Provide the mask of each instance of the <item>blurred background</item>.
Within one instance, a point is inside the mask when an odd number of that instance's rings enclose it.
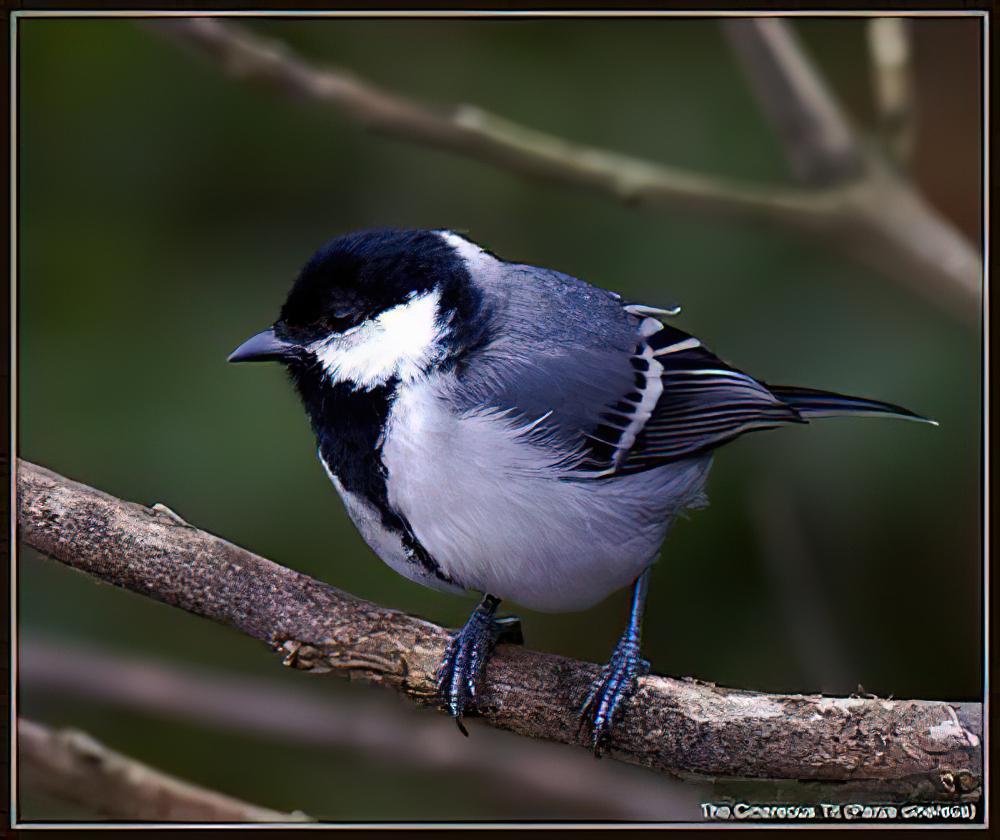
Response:
[[[461,157],[373,135],[336,114],[228,79],[211,63],[129,20],[25,19],[19,22],[19,455],[130,501],[164,503],[194,524],[359,596],[451,626],[462,624],[474,601],[431,592],[404,580],[375,558],[354,531],[315,456],[315,444],[293,391],[277,366],[227,367],[225,357],[242,340],[272,321],[298,269],[320,244],[342,232],[374,225],[462,230],[505,258],[554,267],[648,304],[680,302],[685,310],[676,322],[724,358],[763,379],[892,400],[939,421],[939,426],[848,418],[746,437],[719,453],[708,485],[711,504],[674,528],[654,571],[643,648],[655,671],[766,691],[852,693],[955,700],[977,699],[981,691],[981,337],[978,330],[840,254],[794,233],[681,213],[643,213],[592,195],[516,176]],[[409,710],[369,688],[282,670],[267,649],[233,631],[105,585],[23,548],[19,553],[20,713],[53,726],[75,726],[149,764],[260,805],[340,821],[553,819],[638,816],[696,820],[710,789],[591,759],[578,749],[526,744],[525,761],[577,761],[581,780],[594,772],[646,793],[647,812],[521,783],[481,768],[484,751],[522,749],[519,740],[477,725],[467,741],[432,710]],[[706,20],[325,20],[248,21],[251,30],[286,42],[311,61],[345,67],[380,85],[431,104],[469,102],[552,134],[682,167],[761,182],[793,184],[782,153],[717,22]],[[976,243],[981,233],[981,101],[978,20],[921,20],[912,22],[916,119],[910,175],[930,202]],[[105,696],[108,685],[70,690],[46,682],[30,654],[54,650],[86,657],[129,657],[131,679],[143,683],[143,667],[180,669],[203,680],[246,679],[245,702],[284,707],[264,686],[349,714],[383,714],[393,744],[375,752],[350,735],[297,739]],[[800,19],[793,26],[853,121],[873,143],[876,122],[865,20]],[[627,596],[621,592],[584,614],[546,615],[518,609],[530,647],[605,662],[623,626]],[[27,789],[20,791],[24,819],[89,818],[96,814]],[[448,742],[445,761],[422,763],[416,738],[431,731]]]

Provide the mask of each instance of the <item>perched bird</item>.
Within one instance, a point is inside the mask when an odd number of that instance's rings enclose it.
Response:
[[[663,322],[677,311],[641,305],[557,271],[507,261],[451,231],[378,229],[343,235],[321,248],[301,270],[274,325],[241,344],[228,358],[233,362],[276,360],[285,365],[311,420],[320,460],[367,545],[387,564],[409,579],[442,591],[483,593],[482,601],[452,640],[437,676],[441,702],[459,722],[474,701],[479,679],[499,633],[496,612],[501,599],[550,612],[583,610],[631,583],[634,592],[626,630],[579,712],[597,754],[607,746],[617,713],[648,666],[639,654],[640,630],[650,570],[672,521],[685,509],[701,506],[713,449],[749,431],[779,427],[829,415],[876,414],[923,420],[912,412],[888,403],[796,387],[766,385],[716,357],[697,339]]]

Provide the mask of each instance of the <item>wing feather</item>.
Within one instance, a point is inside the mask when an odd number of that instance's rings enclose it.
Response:
[[[623,474],[691,456],[718,446],[746,432],[775,427],[794,422],[805,422],[796,411],[772,393],[765,385],[720,359],[705,348],[698,339],[668,325],[660,324],[660,328],[649,333],[642,342],[660,367],[661,392],[654,409],[627,450],[617,462],[616,473]]]
[[[534,270],[505,287],[508,298],[497,298],[495,338],[458,364],[451,400],[459,411],[493,413],[511,423],[512,431],[562,451],[572,477],[599,478],[630,474],[700,454],[749,431],[805,421],[796,410],[756,380],[715,356],[696,338],[659,320],[675,313],[632,304],[561,275]]]

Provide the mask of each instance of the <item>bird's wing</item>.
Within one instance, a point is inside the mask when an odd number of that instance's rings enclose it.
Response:
[[[458,401],[464,410],[494,410],[506,413],[519,428],[575,454],[573,473],[579,477],[605,477],[642,471],[709,450],[747,431],[803,421],[797,411],[770,392],[767,387],[718,358],[693,337],[663,323],[655,316],[674,313],[615,302],[613,312],[601,311],[602,336],[577,330],[560,332],[558,340],[519,342],[509,334],[503,342],[483,348],[462,367]]]
[[[601,423],[601,415],[633,389],[635,378],[628,351],[585,346],[534,348],[531,353],[517,354],[497,351],[479,354],[474,363],[463,367],[459,375],[460,386],[451,396],[458,410],[474,413],[492,413],[506,419],[512,427],[527,433],[537,442],[545,442],[572,460],[587,460],[587,467],[593,467],[594,435]]]
[[[640,338],[630,362],[636,371],[636,385],[642,385],[601,417],[605,422],[594,435],[603,440],[605,448],[596,453],[598,463],[603,458],[607,465],[598,471],[599,475],[626,474],[647,469],[712,449],[746,432],[805,421],[795,409],[777,396],[765,385],[720,359],[704,347],[698,339],[647,315],[640,320],[638,328]]]

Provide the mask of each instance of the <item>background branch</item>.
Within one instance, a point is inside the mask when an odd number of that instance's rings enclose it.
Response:
[[[983,267],[976,249],[908,185],[870,159],[862,159],[848,125],[783,22],[772,19],[763,30],[747,19],[748,28],[734,30],[755,89],[793,151],[795,167],[811,182],[835,182],[834,186],[806,190],[744,183],[673,167],[571,142],[515,123],[471,105],[461,105],[447,112],[430,109],[339,69],[312,67],[283,46],[265,41],[241,27],[215,19],[193,18],[146,23],[148,28],[198,50],[233,76],[263,85],[289,97],[329,106],[373,131],[461,154],[522,175],[580,187],[640,208],[682,210],[778,224],[818,237],[822,242],[870,266],[972,324],[978,324]]]
[[[873,91],[878,116],[881,139],[891,159],[899,166],[906,166],[913,152],[915,125],[915,97],[912,62],[912,25],[910,20],[900,17],[871,18],[865,25],[871,59]]]
[[[424,773],[455,771],[474,776],[499,795],[524,804],[559,802],[577,813],[604,819],[663,820],[680,813],[700,814],[699,802],[711,798],[710,788],[655,776],[616,762],[597,762],[584,752],[562,749],[552,744],[522,738],[474,725],[474,744],[456,736],[454,724],[444,716],[420,714],[389,697],[366,696],[353,701],[342,694],[317,698],[306,692],[258,678],[231,675],[123,656],[106,650],[53,640],[27,639],[20,642],[19,686],[28,696],[65,698],[172,720],[187,720],[222,732],[235,732],[318,749],[353,750],[393,768],[412,767]]]
[[[820,224],[835,196],[816,195],[799,190],[764,187],[674,168],[591,147],[579,145],[487,112],[475,105],[461,104],[449,110],[433,109],[386,90],[341,68],[314,68],[294,54],[286,45],[263,40],[241,26],[206,17],[159,21],[143,24],[150,30],[170,38],[207,56],[234,78],[261,85],[289,98],[329,106],[367,129],[393,137],[462,154],[532,178],[540,177],[592,190],[634,206],[695,208],[720,213],[779,219],[790,223],[807,224],[810,217]]]
[[[847,191],[846,207],[840,208],[842,242],[849,252],[924,298],[965,317],[978,326],[981,315],[983,267],[978,248],[940,214],[892,166],[861,142],[786,20],[776,18],[732,18],[721,23],[735,50],[757,99],[781,141],[795,175],[804,182]]]
[[[781,18],[733,18],[722,21],[721,25],[745,70],[752,89],[762,109],[774,128],[797,179],[810,185],[829,185],[852,180],[862,174],[864,167],[863,156],[851,129],[824,81],[808,61],[790,27]]]
[[[18,523],[21,540],[38,551],[113,584],[224,623],[269,644],[284,656],[284,664],[317,672],[331,672],[394,687],[418,702],[434,702],[434,672],[447,644],[447,632],[434,624],[363,601],[190,526],[171,514],[122,501],[27,462],[17,462]],[[981,791],[981,709],[978,704],[767,694],[723,688],[710,684],[651,675],[640,680],[637,693],[615,731],[612,756],[654,769],[702,776],[851,782],[887,795],[927,798],[978,798]],[[580,744],[576,712],[598,670],[596,665],[501,644],[487,668],[477,710],[489,724],[531,737]]]
[[[21,717],[17,725],[19,771],[29,786],[55,798],[84,805],[104,816],[165,822],[248,822],[265,823],[310,821],[302,812],[285,813],[259,807],[195,785],[166,774],[110,749],[84,733],[76,730],[55,730]]]

